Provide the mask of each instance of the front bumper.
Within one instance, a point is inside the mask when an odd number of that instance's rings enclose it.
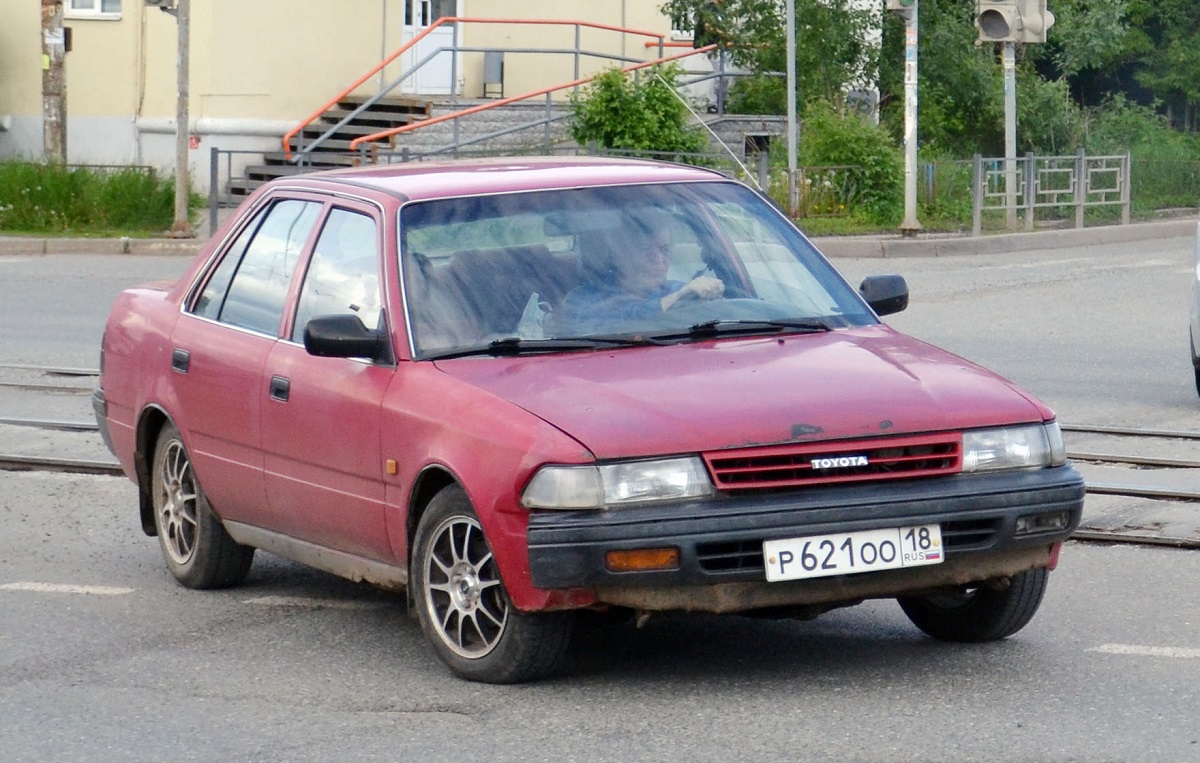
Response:
[[[115,450],[111,435],[107,413],[107,402],[104,391],[101,387],[97,387],[93,390],[92,397],[92,404],[95,417],[102,440],[109,451],[115,455]]]
[[[789,603],[889,596],[921,588],[980,581],[1050,564],[1050,546],[1067,538],[1080,523],[1085,485],[1079,473],[1069,465],[1038,470],[964,475],[933,479],[833,486],[779,494],[734,497],[598,511],[534,513],[529,522],[528,541],[533,585],[542,588],[595,588],[600,601],[622,604],[656,602],[650,609],[691,608],[723,610]],[[947,559],[940,565],[767,585],[762,552],[763,541],[930,523],[940,524]],[[611,572],[606,566],[607,551],[663,547],[678,548],[680,564],[677,569],[637,572]],[[776,592],[736,604],[692,606],[685,591],[700,592],[705,600],[718,591],[761,587]],[[1017,518],[1063,512],[1069,515],[1067,527],[1017,534]]]

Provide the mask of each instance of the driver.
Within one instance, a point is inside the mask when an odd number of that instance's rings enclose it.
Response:
[[[683,298],[713,300],[723,297],[725,287],[723,281],[711,276],[699,275],[686,282],[667,278],[671,255],[671,246],[665,235],[636,229],[631,235],[626,234],[619,249],[616,245],[614,234],[606,231],[593,233],[582,245],[585,268],[591,276],[586,283],[568,294],[562,304],[565,328],[573,333],[604,330],[657,315],[669,309]]]

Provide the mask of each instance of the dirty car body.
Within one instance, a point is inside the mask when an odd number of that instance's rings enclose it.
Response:
[[[492,682],[528,681],[556,669],[567,647],[576,610],[752,612],[804,617],[871,598],[897,597],[914,624],[937,638],[981,642],[1010,636],[1033,617],[1060,547],[1081,518],[1083,483],[1066,458],[1053,412],[1003,378],[887,327],[877,316],[905,308],[908,290],[900,276],[871,276],[856,291],[775,208],[752,190],[704,169],[635,161],[501,159],[345,170],[279,180],[256,191],[178,282],[133,288],[118,298],[105,333],[96,413],[111,447],[140,489],[142,528],[159,537],[169,570],[186,586],[212,589],[241,581],[257,548],[384,588],[405,588],[436,655],[461,677]]]

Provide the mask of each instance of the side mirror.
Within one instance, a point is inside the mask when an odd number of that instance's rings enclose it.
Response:
[[[901,312],[907,308],[909,300],[909,291],[904,277],[899,275],[873,275],[865,278],[859,288],[860,293],[871,308],[880,316]]]
[[[306,324],[304,334],[304,343],[306,351],[311,355],[323,357],[379,359],[387,346],[380,332],[367,329],[359,317],[355,315],[338,314],[322,316],[312,319]]]

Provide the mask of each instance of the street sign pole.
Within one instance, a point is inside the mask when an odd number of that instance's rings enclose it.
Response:
[[[1016,152],[1017,137],[1016,130],[1016,77],[1015,46],[1014,42],[1004,42],[1002,48],[1004,89],[1005,133],[1005,177],[1006,199],[1006,222],[1008,230],[1015,230],[1017,226],[1017,185]]]

